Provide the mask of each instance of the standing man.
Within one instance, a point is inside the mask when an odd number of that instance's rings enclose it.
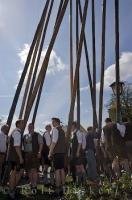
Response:
[[[4,125],[1,127],[0,138],[0,183],[2,179],[3,166],[5,162],[6,155],[7,149],[7,136],[9,129],[8,125]]]
[[[49,149],[51,144],[51,135],[50,135],[52,128],[50,124],[48,125],[46,125],[45,130],[46,130],[43,135],[43,148],[42,157],[43,165],[44,177],[44,181],[46,185],[48,182],[47,171],[50,165],[50,161],[48,157],[49,153]]]
[[[83,164],[82,147],[83,139],[82,134],[78,128],[77,127],[77,122],[73,122],[72,125],[72,130],[71,147],[71,168],[73,180],[75,182],[77,182],[77,184],[80,184],[84,176],[85,172],[85,170]]]
[[[22,134],[23,124],[23,120],[19,119],[21,120],[17,120],[15,124],[16,126],[16,127],[11,133],[9,136],[10,138],[9,145],[9,149],[8,156],[7,160],[10,162],[12,170],[11,170],[9,182],[10,191],[9,194],[10,199],[15,199],[16,191],[16,186],[18,185],[18,181],[19,182],[23,172],[23,165],[24,161],[22,155]]]
[[[52,123],[53,127],[52,134],[52,142],[50,148],[49,154],[49,158],[51,158],[53,155],[53,162],[55,170],[56,189],[56,194],[58,195],[63,193],[64,192],[65,178],[65,174],[64,165],[66,149],[65,140],[65,133],[60,125],[60,119],[56,118],[52,118]]]
[[[87,169],[87,175],[89,180],[93,181],[97,181],[98,179],[97,169],[96,164],[95,151],[94,138],[97,138],[97,135],[94,133],[93,128],[94,127],[88,127],[87,132],[88,130],[86,137],[86,154],[87,166],[88,164]]]
[[[43,146],[43,141],[42,136],[38,133],[34,131],[34,124],[32,123],[31,122],[28,126],[28,134],[25,134],[23,140],[24,145],[25,159],[25,168],[28,172],[30,182],[31,186],[31,189],[33,194],[37,192],[37,187],[38,173],[38,169],[40,164],[40,160]]]

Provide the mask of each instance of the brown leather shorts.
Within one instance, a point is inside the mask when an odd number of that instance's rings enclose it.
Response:
[[[37,156],[37,154],[31,153],[25,153],[25,159],[23,160],[25,160],[24,164],[25,168],[25,170],[28,170],[26,171],[33,169],[38,169],[40,164],[39,160]]]

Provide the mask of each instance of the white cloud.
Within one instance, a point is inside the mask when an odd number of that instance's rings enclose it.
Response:
[[[53,49],[50,56],[50,58],[48,67],[47,72],[47,74],[55,74],[61,71],[62,71],[66,70],[66,66],[61,59],[56,53]],[[18,54],[18,55],[20,59],[21,64],[24,65],[26,61],[26,60],[29,50],[30,47],[29,44],[24,44],[23,48],[19,50],[21,51]],[[45,49],[43,49],[41,56],[39,67],[39,71],[41,67],[46,53],[47,49],[46,47]],[[18,72],[18,73],[19,79],[22,72],[22,70],[21,68]]]
[[[120,77],[121,81],[125,81],[132,79],[132,52],[122,52],[119,62],[120,62]],[[104,76],[104,89],[107,90],[109,89],[109,85],[113,82],[115,81],[115,64],[110,65],[105,71]],[[81,88],[81,91],[85,91],[89,89],[89,86],[86,86]],[[99,91],[100,87],[100,83],[99,81],[96,85],[97,91]]]
[[[131,78],[132,78],[132,52],[123,52],[121,55],[120,59],[119,63],[120,61],[120,78],[122,81],[126,81]],[[108,89],[110,84],[115,81],[115,64],[112,64],[112,65],[108,67],[105,71],[104,81],[104,85],[105,89]]]

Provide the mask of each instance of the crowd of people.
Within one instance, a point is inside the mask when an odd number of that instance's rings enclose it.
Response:
[[[128,119],[122,119],[122,124],[117,123],[113,123],[111,119],[107,118],[105,121],[106,125],[103,127],[102,132],[99,131],[90,126],[85,131],[79,128],[77,122],[72,122],[71,133],[69,137],[61,124],[60,119],[56,118],[52,118],[51,124],[46,125],[45,130],[42,134],[36,132],[33,123],[28,123],[28,133],[22,133],[24,123],[23,120],[17,120],[15,124],[16,128],[12,132],[8,133],[9,129],[8,125],[4,125],[1,127],[0,138],[0,180],[1,184],[5,184],[9,183],[9,195],[10,199],[15,199],[16,193],[16,188],[22,176],[26,173],[33,193],[37,193],[38,173],[42,171],[44,184],[48,184],[48,168],[54,170],[55,188],[55,194],[58,195],[65,193],[65,180],[67,175],[72,176],[72,179],[75,184],[84,184],[88,181],[94,184],[98,184],[100,180],[100,173],[104,173],[109,179],[119,177],[122,169],[131,174],[132,166],[132,124],[126,121]]]

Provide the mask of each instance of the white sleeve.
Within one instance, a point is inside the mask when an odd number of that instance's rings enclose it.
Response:
[[[82,149],[85,150],[86,146],[86,137],[84,133],[82,133]]]
[[[53,128],[52,137],[52,141],[53,143],[57,143],[58,139],[58,130],[55,128]]]
[[[82,134],[79,130],[76,134],[77,134],[78,143],[81,144],[82,144]]]
[[[21,146],[21,133],[19,131],[15,131],[12,136],[14,140],[14,146]]]
[[[44,136],[46,141],[46,145],[49,146],[51,145],[51,138],[49,134],[49,133],[46,132]]]

